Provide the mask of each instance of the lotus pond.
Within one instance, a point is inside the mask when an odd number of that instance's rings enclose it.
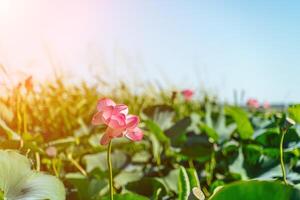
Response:
[[[61,200],[65,199],[92,200],[112,199],[119,200],[170,199],[251,200],[263,199],[294,200],[300,199],[300,115],[300,106],[293,105],[280,109],[264,104],[262,107],[252,100],[246,104],[227,104],[212,96],[195,91],[160,90],[150,87],[138,92],[128,88],[123,84],[109,90],[102,90],[102,87],[89,85],[83,82],[77,85],[65,83],[61,80],[40,84],[33,84],[30,78],[15,87],[8,89],[0,98],[0,199],[10,200],[33,199],[42,199]]]

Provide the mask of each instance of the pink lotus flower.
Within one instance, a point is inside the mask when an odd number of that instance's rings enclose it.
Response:
[[[256,99],[250,98],[249,100],[248,98],[247,105],[248,107],[257,109],[258,107],[259,109],[259,105],[260,106],[258,101]]]
[[[269,109],[270,107],[270,103],[267,101],[266,100],[263,104],[263,108],[265,109]]]
[[[193,91],[189,89],[186,89],[181,92],[181,93],[186,101],[190,101],[192,98],[194,94],[194,92]]]
[[[101,139],[100,144],[105,145],[109,143],[111,139],[125,136],[131,140],[135,141],[139,141],[143,138],[143,134],[142,130],[138,127],[139,121],[139,117],[134,115],[128,115],[128,107],[123,104],[117,104],[112,100],[107,98],[103,98],[98,101],[97,108],[97,113],[93,116],[92,123],[94,125],[99,125],[103,124],[107,126],[107,128],[104,134]]]

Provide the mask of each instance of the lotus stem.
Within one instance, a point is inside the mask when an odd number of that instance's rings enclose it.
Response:
[[[113,187],[113,178],[112,169],[111,158],[111,154],[112,140],[111,140],[108,145],[107,156],[107,162],[109,173],[109,182],[110,196],[110,200],[113,200],[114,199],[113,194],[114,196],[113,192],[114,194]]]
[[[283,155],[284,157],[283,146],[284,138],[286,131],[282,131],[281,135],[280,146],[280,158],[281,168],[283,177],[283,181],[286,185],[287,183],[286,176],[286,172],[284,163],[284,159]]]
[[[282,123],[280,131],[281,135],[280,144],[280,160],[281,168],[283,176],[283,181],[286,185],[287,184],[286,173],[284,162],[284,152],[283,148],[284,138],[285,134],[288,132],[289,128],[295,125],[295,121],[288,117],[286,117]]]

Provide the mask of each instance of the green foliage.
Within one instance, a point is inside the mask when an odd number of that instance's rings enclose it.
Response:
[[[199,135],[191,134],[192,135],[188,135],[188,136],[184,143],[182,144],[181,149],[181,153],[186,156],[194,159],[199,158],[205,159],[210,157],[212,152],[213,152],[213,146],[210,142],[207,136],[203,135]]]
[[[30,166],[30,162],[25,156],[21,155],[16,152],[12,151],[8,151],[0,150],[0,178],[0,191],[3,191],[2,196],[6,199],[10,200],[15,199],[42,199],[61,200],[65,199],[65,191],[63,185],[56,177],[48,175],[31,170]]]
[[[179,192],[178,190],[179,195],[178,199],[181,200],[187,200],[191,191],[191,187],[188,174],[185,168],[184,167],[180,167],[179,175],[178,186]]]
[[[75,173],[68,173],[66,177],[67,181],[76,187],[77,191],[77,195],[76,198],[80,200],[90,199],[91,200],[95,200],[99,199],[99,191],[103,190],[107,185],[107,183],[103,178],[97,177],[86,177],[81,174]]]
[[[198,178],[197,172],[194,168],[190,168],[188,169],[187,170],[188,177],[189,179],[189,183],[191,187],[192,188],[196,187],[200,187],[199,179]]]
[[[0,148],[17,150],[28,158],[13,165],[20,168],[29,161],[33,169],[44,171],[57,177],[63,181],[66,191],[67,199],[92,200],[108,199],[108,184],[106,154],[106,146],[100,146],[99,141],[106,127],[91,126],[91,120],[96,108],[97,98],[108,97],[119,103],[124,103],[128,105],[131,113],[139,115],[141,120],[141,127],[144,131],[145,136],[142,141],[134,143],[124,138],[113,139],[112,159],[114,180],[115,199],[198,199],[209,198],[215,192],[214,198],[222,198],[223,192],[238,193],[244,190],[244,197],[235,196],[229,199],[241,199],[252,198],[252,187],[266,189],[266,196],[273,193],[273,189],[277,191],[294,191],[293,185],[300,183],[300,147],[300,130],[298,125],[291,127],[286,133],[284,143],[284,161],[287,171],[288,186],[283,186],[276,181],[282,178],[279,162],[280,129],[286,112],[274,109],[267,110],[259,109],[255,110],[236,106],[224,105],[212,97],[205,95],[191,101],[184,101],[179,92],[163,91],[151,86],[138,91],[130,90],[124,83],[112,88],[99,83],[95,86],[84,83],[76,84],[66,84],[61,78],[53,82],[34,85],[39,90],[28,90],[23,86],[8,90],[6,95],[0,96]],[[288,116],[299,123],[299,105],[288,107]],[[27,171],[16,169],[14,174],[6,174],[4,178],[0,180],[14,182],[14,177]],[[2,155],[2,163],[10,163],[11,159]],[[48,151],[49,147],[56,149],[55,155],[51,155]],[[42,179],[35,178],[37,184],[44,185]],[[268,180],[272,182],[249,181],[250,179]],[[45,175],[50,184],[55,180]],[[221,185],[220,194],[216,192]],[[242,180],[249,182],[236,182]],[[5,168],[1,167],[0,172]]]
[[[161,199],[165,194],[166,196],[166,190],[165,186],[162,182],[162,181],[156,178],[151,178],[145,177],[147,178],[142,178],[142,179],[137,181],[131,182],[126,185],[126,189],[127,189],[140,195],[142,195],[150,198],[154,198]]]
[[[127,194],[122,194],[114,195],[114,199],[117,200],[148,200],[148,198],[144,197],[143,196],[131,193],[125,193]],[[109,197],[105,197],[101,200],[109,200]]]
[[[194,168],[190,168],[186,169],[185,168],[181,166],[179,171],[178,184],[178,195],[179,193],[178,199],[181,200],[195,199],[196,198],[193,193],[193,190],[196,188],[200,190],[200,185],[198,177],[197,172]]]
[[[300,104],[296,104],[298,105],[293,105],[288,108],[288,112],[290,117],[298,123],[300,123]]]
[[[219,137],[219,136],[215,129],[212,128],[205,124],[203,124],[200,126],[203,132],[204,130],[205,134],[206,132],[208,136],[214,139],[214,141],[218,141]]]
[[[159,126],[159,125],[154,122],[155,121],[150,120],[146,120],[145,122],[146,126],[152,134],[154,134],[158,141],[164,143],[169,141],[168,137],[166,137],[165,133],[163,131]]]
[[[270,199],[275,200],[295,200],[300,198],[300,191],[290,185],[286,185],[278,182],[256,181],[247,181],[243,182],[239,182],[233,183],[223,187],[216,189],[216,191],[210,199],[211,200],[225,200],[223,199],[240,200],[242,199],[245,200]]]
[[[16,132],[9,128],[5,122],[6,121],[4,121],[0,119],[0,129],[1,127],[6,134],[8,138],[12,140],[16,140],[20,139],[20,137]]]
[[[230,115],[236,123],[237,125],[237,129],[241,138],[243,139],[247,139],[251,138],[254,132],[254,131],[251,124],[249,120],[246,112],[242,109],[238,107],[228,106],[224,108],[226,109],[225,110],[226,114]]]

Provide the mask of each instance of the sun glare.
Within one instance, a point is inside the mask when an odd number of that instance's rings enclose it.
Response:
[[[8,0],[0,0],[0,17],[6,17],[8,16],[12,6],[12,1]]]

